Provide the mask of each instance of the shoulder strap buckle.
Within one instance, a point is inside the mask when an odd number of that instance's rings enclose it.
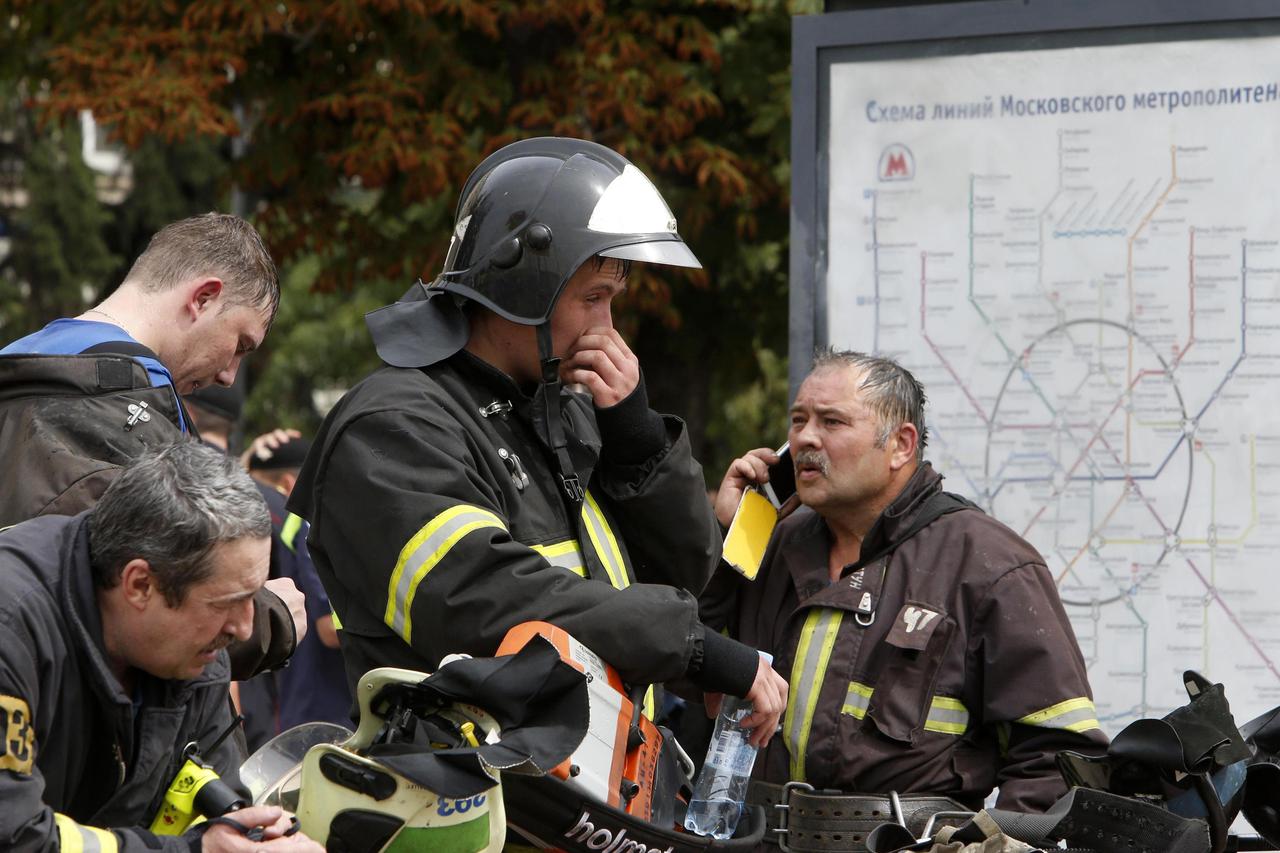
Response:
[[[571,474],[567,476],[560,475],[562,487],[569,500],[576,504],[581,504],[585,496],[585,492],[577,475]]]

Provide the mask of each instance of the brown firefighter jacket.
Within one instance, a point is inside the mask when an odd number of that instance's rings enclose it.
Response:
[[[1043,810],[1066,790],[1053,761],[1061,748],[1099,754],[1108,742],[1098,726],[1083,659],[1044,560],[1030,544],[968,502],[942,491],[942,477],[926,462],[875,523],[862,546],[863,561],[846,568],[837,583],[828,580],[829,532],[823,519],[806,507],[783,521],[776,530],[758,578],[751,584],[723,565],[703,599],[704,616],[712,626],[728,625],[732,636],[775,654],[775,668],[789,679],[790,694],[781,737],[775,737],[756,765],[755,778],[769,782],[804,781],[821,788],[872,793],[928,793],[948,795],[976,809],[996,785],[1001,809]]]

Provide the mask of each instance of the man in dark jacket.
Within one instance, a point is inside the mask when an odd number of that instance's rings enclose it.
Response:
[[[793,685],[782,732],[756,766],[753,798],[766,802],[781,795],[777,786],[790,781],[846,792],[946,795],[973,809],[998,785],[1001,808],[1041,811],[1066,790],[1053,761],[1061,748],[1097,753],[1107,745],[1096,718],[1082,655],[1043,559],[1032,546],[968,501],[942,491],[940,475],[921,456],[926,441],[923,389],[909,372],[891,360],[830,350],[820,354],[791,407],[790,446],[801,508],[778,525],[753,583],[723,565],[704,599],[704,615],[744,641],[770,651]],[[776,454],[760,448],[730,465],[715,506],[721,522],[727,526],[746,486],[766,482]]]
[[[140,457],[120,474],[92,510],[75,517],[48,516],[17,525],[0,535],[0,719],[7,733],[0,748],[0,846],[6,850],[190,850],[202,839],[204,851],[250,849],[249,841],[228,825],[216,825],[203,835],[157,836],[148,830],[191,742],[226,782],[241,791],[235,771],[243,757],[243,740],[218,737],[234,725],[227,697],[227,643],[249,636],[253,619],[253,596],[267,577],[270,525],[265,505],[248,475],[215,450],[185,441]],[[287,826],[279,809],[253,808],[229,815],[246,828],[262,827],[272,850],[316,850],[309,840],[279,837]]]
[[[555,623],[615,667],[633,685],[686,677],[702,688],[751,698],[757,713],[746,721],[757,744],[772,735],[785,700],[785,682],[749,647],[707,630],[698,620],[696,599],[718,558],[719,538],[683,422],[650,410],[638,360],[612,325],[611,301],[624,290],[631,260],[698,267],[663,199],[644,175],[617,153],[581,139],[529,139],[503,148],[480,164],[464,186],[444,271],[430,286],[418,284],[399,302],[369,315],[369,327],[385,366],[357,385],[326,418],[292,496],[289,507],[311,522],[310,551],[341,624],[342,647],[350,684],[375,665],[431,670],[449,653],[491,656],[510,627],[532,619]]]
[[[211,213],[174,222],[156,233],[118,288],[96,306],[73,318],[62,318],[0,349],[0,482],[0,528],[44,514],[74,515],[92,506],[123,464],[143,450],[168,444],[191,430],[177,396],[208,385],[231,385],[243,357],[260,345],[279,305],[279,283],[274,263],[255,228],[240,217]],[[252,642],[237,643],[232,652],[233,670],[240,679],[285,661],[305,627],[301,595],[287,578],[269,583],[257,596],[257,617]]]

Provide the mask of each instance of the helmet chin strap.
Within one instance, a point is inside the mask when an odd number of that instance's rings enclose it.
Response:
[[[560,358],[553,355],[550,321],[537,325],[536,331],[543,389],[543,397],[548,434],[551,443],[557,469],[556,474],[566,497],[575,506],[582,503],[585,493],[571,461],[567,448],[567,440],[561,416],[560,395],[562,385],[559,374]]]

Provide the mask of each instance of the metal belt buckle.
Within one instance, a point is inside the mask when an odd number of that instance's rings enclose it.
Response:
[[[906,822],[899,795],[896,791],[890,791],[889,796],[892,815],[895,822],[904,828],[908,828]]]
[[[954,819],[972,819],[976,814],[976,812],[970,811],[939,811],[930,815],[925,825],[922,835],[919,840],[924,841],[932,838],[934,828],[937,822],[941,820]]]
[[[789,781],[783,787],[781,802],[775,804],[773,808],[778,811],[778,826],[772,830],[777,836],[778,845],[784,853],[790,853],[790,849],[786,841],[788,832],[790,797],[793,790],[802,789],[810,793],[814,790],[813,786],[805,782]]]

